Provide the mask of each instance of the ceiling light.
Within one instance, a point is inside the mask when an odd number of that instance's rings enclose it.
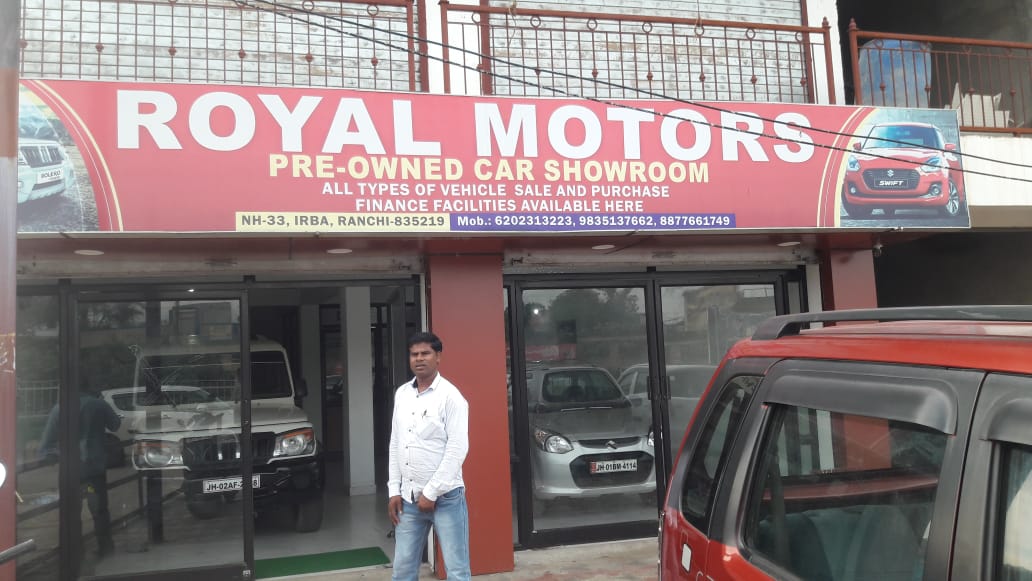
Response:
[[[74,251],[75,254],[85,256],[99,256],[104,254],[104,252],[100,250],[88,249],[78,249]]]
[[[592,249],[601,251],[602,250],[609,250],[615,248],[615,244],[601,244],[593,246],[592,245]]]
[[[799,245],[802,243],[799,241],[785,241],[777,243],[777,246],[782,247],[790,247]]]
[[[332,248],[325,251],[330,254],[349,254],[353,252],[353,250],[349,248]]]

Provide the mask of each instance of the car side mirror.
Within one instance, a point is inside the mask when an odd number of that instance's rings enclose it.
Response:
[[[856,151],[860,151],[861,149],[861,143],[859,142],[853,142],[851,148]]]
[[[945,144],[945,151],[951,151],[951,152],[956,150],[956,144],[952,143],[949,143]]]

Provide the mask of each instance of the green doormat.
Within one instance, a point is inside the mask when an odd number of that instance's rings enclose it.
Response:
[[[257,579],[265,579],[269,578],[371,566],[389,563],[389,559],[379,547],[371,547],[358,549],[267,559],[260,559],[255,561],[255,574]]]

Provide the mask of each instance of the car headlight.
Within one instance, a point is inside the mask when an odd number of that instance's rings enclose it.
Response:
[[[860,166],[859,161],[854,155],[850,155],[847,160],[847,171],[852,172],[856,172],[860,170]]]
[[[180,443],[176,441],[144,440],[135,443],[133,450],[133,463],[138,468],[166,468],[183,466],[183,462]]]
[[[315,443],[314,433],[312,428],[306,428],[282,434],[276,437],[273,452],[273,457],[297,456],[302,455],[309,454],[314,451]]]
[[[941,170],[947,167],[942,157],[936,156],[925,161],[922,165],[918,166],[918,171],[926,174],[939,172]]]
[[[555,432],[539,428],[535,428],[533,434],[534,441],[540,449],[546,452],[560,454],[568,453],[573,450],[572,445],[567,438]]]
[[[649,447],[654,447],[654,431],[650,430],[647,437],[647,443]]]

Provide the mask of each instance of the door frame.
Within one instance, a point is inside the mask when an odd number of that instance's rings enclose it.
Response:
[[[577,542],[590,542],[652,536],[656,532],[654,520],[610,524],[604,527],[584,526],[537,531],[533,525],[533,488],[528,459],[532,452],[530,446],[528,398],[526,382],[526,362],[515,354],[525,353],[525,338],[521,322],[526,317],[520,296],[524,290],[558,289],[641,288],[645,301],[645,328],[649,369],[649,399],[651,403],[655,444],[656,509],[658,513],[665,497],[674,456],[678,451],[683,434],[670,434],[669,417],[669,387],[665,372],[665,345],[662,329],[662,288],[673,286],[713,286],[755,284],[773,285],[776,314],[783,314],[791,311],[790,283],[798,283],[798,305],[807,305],[804,267],[790,267],[780,269],[685,272],[659,271],[650,267],[645,272],[627,273],[556,273],[505,275],[503,283],[508,299],[508,337],[513,413],[509,436],[515,440],[513,464],[516,481],[517,511],[517,546],[530,548]]]
[[[80,331],[77,313],[80,305],[91,303],[220,300],[238,301],[240,311],[239,328],[241,356],[240,426],[241,430],[241,473],[243,488],[241,492],[242,534],[242,562],[228,562],[210,566],[140,572],[115,575],[80,577],[78,557],[82,551],[81,517],[82,505],[78,473],[79,461],[61,462],[59,469],[60,576],[64,580],[84,579],[117,581],[131,579],[143,581],[163,581],[188,575],[197,581],[244,580],[254,575],[254,527],[253,510],[251,424],[250,308],[248,294],[254,278],[248,277],[241,283],[139,285],[128,289],[109,285],[75,286],[65,279],[59,284],[60,300],[59,331],[63,353],[60,360],[61,378],[59,424],[61,428],[60,447],[66,450],[77,449],[78,415],[67,412],[78,407],[79,391],[70,387],[80,385],[79,376]]]

